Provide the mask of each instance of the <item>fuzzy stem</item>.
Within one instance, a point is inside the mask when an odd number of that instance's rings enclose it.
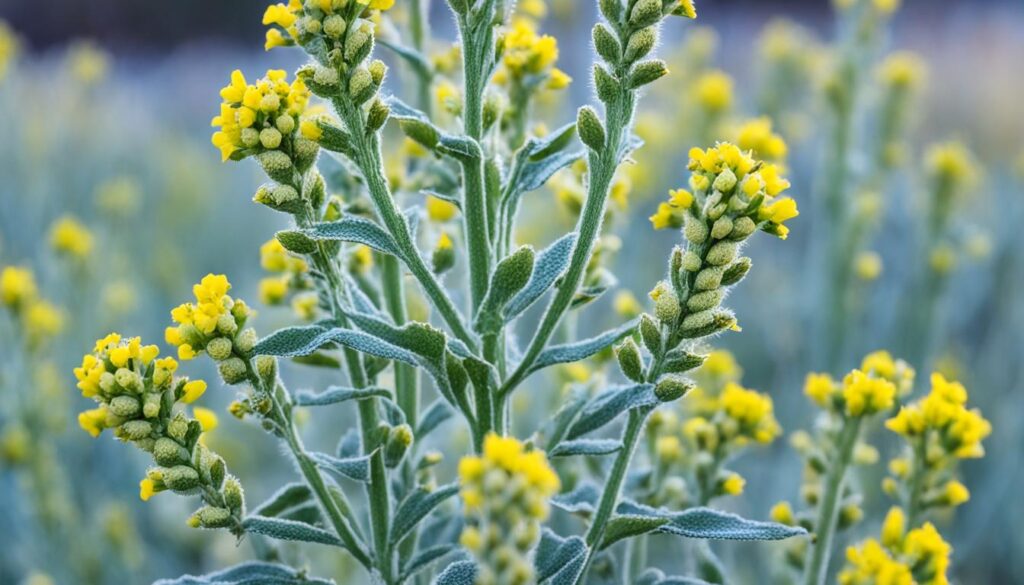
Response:
[[[835,458],[831,463],[822,485],[822,498],[815,526],[815,539],[809,554],[809,560],[804,577],[804,585],[825,585],[828,572],[828,567],[831,554],[832,543],[838,522],[839,508],[846,472],[850,464],[862,421],[861,416],[845,419],[837,441]]]

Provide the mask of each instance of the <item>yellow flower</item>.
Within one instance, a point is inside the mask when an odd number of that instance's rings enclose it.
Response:
[[[570,78],[563,72],[553,67],[559,56],[557,40],[551,36],[538,34],[533,21],[522,17],[513,19],[512,25],[504,34],[504,51],[502,55],[502,69],[494,79],[498,83],[510,81],[523,84],[527,77],[537,77],[546,78],[550,89],[561,89],[568,85]]]
[[[616,313],[623,317],[632,318],[640,314],[643,309],[636,297],[632,292],[624,290],[617,293],[613,301],[613,306]]]
[[[891,408],[894,402],[896,393],[895,385],[891,382],[881,378],[873,377],[860,370],[854,370],[844,378],[842,393],[848,415],[855,416],[868,415]]]
[[[84,411],[78,414],[78,421],[81,428],[87,432],[93,437],[98,437],[105,427],[105,423],[107,416],[107,408],[104,404],[97,408]]]
[[[262,279],[259,284],[259,290],[258,295],[262,303],[273,306],[281,304],[284,300],[288,293],[288,276],[282,278],[278,277],[270,277]]]
[[[34,276],[30,269],[12,266],[7,266],[0,273],[0,302],[9,307],[18,308],[37,295],[37,288]]]
[[[730,108],[733,101],[733,79],[723,71],[715,70],[702,74],[695,82],[693,92],[698,104],[705,110],[712,113],[720,113]]]
[[[202,380],[194,380],[186,383],[183,387],[182,392],[182,396],[180,400],[184,403],[189,404],[197,400],[204,394],[207,388],[206,382]]]
[[[934,180],[947,183],[953,186],[954,191],[958,191],[962,188],[971,185],[979,175],[978,164],[971,153],[961,142],[947,142],[933,145],[926,151],[926,168]]]
[[[791,505],[785,501],[780,501],[773,506],[769,512],[769,516],[772,521],[780,524],[791,525],[789,526],[795,525],[795,517]]]
[[[955,480],[948,481],[943,489],[943,499],[946,504],[953,507],[959,506],[970,500],[970,493],[967,487],[959,481]]]
[[[781,429],[773,414],[773,403],[770,396],[746,389],[735,383],[729,381],[723,390],[720,399],[722,408],[726,415],[739,423],[742,433],[760,443],[769,443],[780,433]]]
[[[926,66],[920,57],[913,52],[905,51],[899,51],[888,56],[879,67],[879,78],[886,84],[900,90],[917,88],[923,83],[926,76]]]
[[[701,371],[710,375],[728,379],[738,379],[741,374],[741,370],[735,358],[732,353],[726,350],[713,350],[707,355],[702,367]]]
[[[26,334],[30,344],[35,345],[55,336],[63,330],[64,324],[64,314],[60,309],[48,301],[36,300],[28,304],[24,314],[24,323]]]
[[[666,462],[672,462],[680,460],[683,455],[683,451],[682,444],[678,437],[670,435],[659,437],[656,442],[655,449],[659,459]]]
[[[447,222],[454,218],[458,212],[458,207],[453,203],[429,194],[426,200],[426,210],[429,218],[434,221],[441,222]]]
[[[80,260],[88,256],[93,247],[93,237],[91,232],[73,216],[64,216],[56,221],[50,229],[50,242],[52,247],[56,252],[68,255]]]
[[[698,16],[695,9],[694,0],[679,0],[678,5],[673,9],[672,13],[673,15],[682,16],[686,18],[694,19]]]
[[[147,477],[140,481],[140,499],[143,501],[147,501],[156,493],[155,486],[155,482],[151,479]]]
[[[811,373],[806,376],[804,387],[804,393],[819,406],[824,407],[829,407],[836,396],[837,396],[839,389],[832,377],[827,374],[817,373]]]
[[[901,508],[897,507],[892,507],[885,517],[881,530],[881,543],[888,548],[893,548],[897,547],[904,537],[906,529],[906,518]]]
[[[281,142],[283,134],[293,134],[306,110],[311,94],[301,78],[289,83],[284,70],[269,70],[264,78],[258,80],[253,84],[248,84],[240,70],[232,72],[230,84],[221,90],[222,102],[219,115],[212,120],[212,125],[220,129],[212,135],[211,142],[221,151],[222,160],[226,161],[238,152],[255,152],[261,149],[275,150]]]
[[[863,251],[858,253],[854,261],[854,271],[858,278],[865,281],[872,281],[877,279],[882,273],[883,267],[881,256],[875,252],[871,251]]]
[[[216,414],[213,410],[201,407],[194,407],[193,412],[194,418],[199,422],[202,428],[203,432],[209,432],[215,429],[218,425],[218,418]]]
[[[766,116],[746,121],[739,129],[737,137],[737,146],[744,150],[752,151],[754,155],[758,156],[767,160],[785,161],[788,151],[787,144],[781,136],[773,132],[771,119]]]
[[[745,479],[738,474],[732,473],[722,482],[722,490],[726,495],[737,496],[742,494],[745,486]]]

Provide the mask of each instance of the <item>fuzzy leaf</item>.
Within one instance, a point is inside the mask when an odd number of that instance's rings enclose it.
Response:
[[[360,243],[381,252],[393,255],[399,258],[403,257],[398,245],[388,232],[374,222],[358,216],[347,216],[333,222],[319,223],[300,231],[308,237],[314,240],[327,241],[340,241]]]
[[[292,358],[292,362],[296,364],[333,369],[340,369],[341,363],[338,359],[322,353],[313,353],[306,356],[299,356]]]
[[[572,514],[588,514],[593,513],[596,509],[597,503],[600,497],[600,489],[593,483],[586,481],[570,492],[557,495],[551,499],[551,504],[557,508]]]
[[[506,321],[501,315],[505,306],[512,297],[526,286],[531,277],[534,270],[535,252],[531,246],[522,246],[499,263],[495,269],[486,295],[482,302],[475,324],[476,330],[483,333],[497,332]]]
[[[402,569],[402,573],[399,579],[400,583],[406,580],[439,559],[458,549],[454,544],[443,544],[428,548],[419,552],[406,563]]]
[[[471,561],[458,561],[448,566],[437,578],[434,582],[434,585],[474,585],[476,576],[478,571],[475,562]]]
[[[164,579],[156,581],[153,585],[332,585],[334,581],[307,577],[303,572],[281,564],[252,561],[202,576],[184,576],[174,579]]]
[[[291,357],[310,354],[327,344],[334,342],[344,345],[361,352],[391,360],[396,360],[417,365],[416,357],[410,352],[395,346],[376,337],[362,332],[341,328],[327,329],[314,325],[313,326],[293,327],[280,330],[259,341],[253,350],[253,355],[271,355],[279,357]]]
[[[339,538],[330,532],[298,521],[289,520],[259,516],[249,516],[243,520],[242,526],[245,530],[280,540],[316,543],[336,546],[344,548],[343,544]]]
[[[552,457],[581,456],[594,456],[607,455],[619,451],[623,446],[622,441],[611,439],[578,439],[569,441],[562,442],[548,454]]]
[[[287,511],[311,503],[312,495],[308,485],[301,483],[290,483],[281,488],[261,504],[252,510],[252,515],[270,517],[280,516]]]
[[[333,386],[321,393],[303,392],[297,393],[294,399],[296,406],[322,406],[335,404],[351,400],[362,400],[375,397],[390,398],[391,394],[387,389],[375,387],[360,389]]]
[[[788,526],[772,522],[748,520],[737,515],[704,507],[694,508],[679,512],[657,509],[627,501],[620,504],[616,513],[628,515],[640,515],[654,517],[667,518],[669,522],[657,530],[660,532],[690,538],[713,540],[740,540],[745,541],[768,540],[780,540],[808,534],[803,528]]]
[[[583,540],[578,536],[562,538],[549,529],[544,527],[541,540],[537,547],[534,561],[537,583],[559,583],[559,576],[565,568],[574,565],[579,561],[581,569],[587,548]],[[577,574],[571,571],[573,578]],[[570,576],[566,574],[563,578]]]
[[[627,335],[631,334],[636,327],[637,320],[633,320],[615,329],[610,330],[595,337],[573,343],[548,347],[538,357],[529,370],[533,372],[556,364],[577,362],[590,357],[617,342]]]
[[[369,456],[346,458],[339,458],[323,453],[315,452],[311,452],[310,457],[316,464],[326,470],[334,472],[347,478],[352,480],[364,482],[369,481]]]
[[[563,439],[571,426],[577,419],[578,415],[586,405],[590,397],[586,389],[579,387],[573,387],[568,397],[563,401],[563,405],[556,413],[552,419],[550,431],[545,434],[549,437],[546,448],[551,453]]]
[[[528,153],[531,160],[539,160],[545,158],[562,150],[567,146],[574,136],[576,131],[576,126],[575,122],[571,122],[549,133],[542,138],[531,138],[528,143],[524,148]]]
[[[454,413],[451,407],[444,400],[438,400],[429,406],[420,419],[418,427],[415,433],[417,440],[421,440],[440,425],[448,419],[452,417]]]
[[[577,420],[568,431],[567,438],[572,439],[601,428],[612,421],[620,415],[632,409],[653,406],[661,402],[655,394],[655,387],[650,383],[612,387],[595,397],[592,401],[580,414]]]
[[[419,488],[412,492],[397,508],[391,533],[391,540],[393,544],[398,543],[441,503],[458,493],[459,488],[457,484],[453,483],[435,489],[431,491]]]
[[[573,232],[564,236],[539,253],[534,264],[533,271],[527,283],[506,305],[503,312],[505,324],[509,322],[528,308],[548,290],[567,268],[577,237],[577,233]]]
[[[543,186],[557,172],[571,165],[584,156],[583,150],[573,152],[559,152],[545,158],[529,162],[523,166],[516,184],[512,186],[513,192],[518,194],[531,192]]]
[[[392,51],[407,63],[421,75],[430,77],[432,68],[426,57],[416,49],[395,43],[379,38],[375,38],[375,44],[378,44]]]
[[[699,579],[691,577],[675,576],[667,576],[661,571],[657,569],[649,569],[641,574],[637,580],[635,585],[712,585],[709,582]]]
[[[637,536],[655,531],[671,521],[669,518],[644,515],[617,515],[610,520],[606,528],[605,534],[601,544],[601,549],[607,548],[616,542],[623,539]]]

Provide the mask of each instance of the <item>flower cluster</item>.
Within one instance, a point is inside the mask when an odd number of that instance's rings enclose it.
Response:
[[[778,163],[784,163],[788,153],[788,147],[782,136],[774,132],[772,120],[763,116],[748,121],[741,125],[737,132],[737,138],[736,145],[742,150],[751,152],[752,155],[768,161],[774,161]]]
[[[220,91],[222,101],[220,113],[211,123],[220,129],[212,135],[212,142],[221,152],[223,160],[240,160],[247,156],[280,149],[287,151],[292,148],[300,120],[308,105],[310,94],[301,78],[289,83],[285,70],[269,70],[264,78],[259,79],[253,84],[248,83],[241,71],[235,70],[231,76],[231,83]]]
[[[249,373],[246,359],[257,339],[255,330],[244,327],[252,312],[244,301],[232,299],[228,294],[230,284],[225,276],[209,274],[193,287],[196,303],[185,303],[172,310],[171,317],[176,324],[165,329],[165,341],[177,349],[179,359],[191,360],[200,352],[204,351],[219,363],[221,375],[227,384],[236,384],[246,379]]]
[[[839,585],[945,585],[949,583],[947,573],[952,548],[942,537],[931,523],[925,523],[922,527],[906,531],[906,517],[900,508],[892,508],[886,517],[881,530],[880,539],[869,539],[847,549],[847,563],[838,576]]]
[[[98,407],[79,414],[79,425],[95,438],[108,428],[118,438],[152,454],[157,466],[149,469],[140,484],[140,497],[146,501],[154,494],[169,490],[183,495],[200,494],[206,505],[196,511],[189,522],[195,527],[228,528],[239,534],[244,505],[241,486],[235,478],[227,474],[224,460],[205,447],[200,440],[203,431],[215,424],[212,413],[195,409],[191,418],[178,406],[194,403],[207,389],[206,382],[174,376],[179,364],[173,357],[160,357],[157,345],[143,345],[139,337],[127,339],[114,332],[96,342],[92,352],[83,357],[81,366],[74,370],[82,395],[98,403]]]
[[[60,308],[41,297],[33,272],[28,268],[13,266],[8,266],[0,270],[0,305],[6,308],[19,324],[26,346],[30,349],[37,348],[56,336],[64,329],[65,314]]]
[[[866,416],[892,408],[897,397],[904,396],[912,389],[915,373],[913,369],[902,360],[894,359],[887,351],[878,351],[867,355],[863,360],[860,369],[851,371],[839,384],[827,374],[813,373],[808,375],[805,383],[804,392],[816,405],[830,412],[839,413],[851,417]]]
[[[261,279],[259,286],[259,298],[262,303],[273,306],[283,304],[289,297],[293,297],[292,303],[297,313],[304,317],[309,316],[315,309],[317,303],[316,294],[295,294],[310,290],[312,286],[307,262],[302,258],[287,251],[277,238],[271,238],[260,247],[260,264],[265,271],[274,275]]]
[[[461,541],[480,561],[476,584],[526,584],[533,580],[533,568],[527,557],[540,535],[540,523],[547,519],[549,511],[548,499],[560,489],[559,477],[550,466],[543,451],[527,450],[522,443],[513,438],[505,438],[491,434],[485,439],[482,455],[463,458],[459,464],[460,492],[468,522],[462,533]]]
[[[526,18],[517,18],[501,38],[503,50],[501,68],[495,73],[494,81],[499,84],[511,84],[517,91],[528,90],[542,86],[554,90],[564,89],[571,81],[570,77],[555,66],[558,56],[557,40],[552,36],[538,34],[535,23]]]
[[[266,32],[265,49],[269,51],[273,48],[298,44],[305,45],[317,37],[333,41],[340,41],[354,19],[362,16],[365,10],[375,10],[386,11],[394,6],[396,0],[315,0],[311,2],[304,2],[300,0],[288,0],[288,4],[275,4],[268,7],[263,15],[263,24],[272,26]]]
[[[883,481],[883,488],[888,493],[901,496],[915,512],[932,508],[955,507],[967,501],[970,495],[968,489],[957,479],[956,470],[960,459],[983,457],[984,453],[982,442],[991,432],[991,425],[977,409],[967,409],[968,392],[961,383],[949,381],[940,374],[936,373],[931,376],[931,390],[927,396],[900,409],[899,413],[886,422],[886,427],[906,439],[907,447],[904,455],[890,461],[889,468],[891,475]]]
[[[64,216],[56,221],[50,229],[50,245],[58,254],[67,256],[73,259],[81,261],[88,257],[93,248],[94,238],[91,232],[80,222],[72,216]]]

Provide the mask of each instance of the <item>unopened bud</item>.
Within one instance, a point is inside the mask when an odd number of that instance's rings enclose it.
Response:
[[[171,489],[177,492],[187,492],[199,486],[200,479],[196,470],[186,465],[177,465],[164,470],[163,477],[164,483]]]
[[[656,42],[657,38],[656,32],[654,27],[646,27],[632,34],[628,40],[625,52],[624,57],[627,62],[633,62],[646,56],[653,48]]]
[[[627,378],[635,382],[639,382],[643,381],[643,363],[639,347],[631,337],[627,337],[624,341],[615,348],[615,353],[620,369]]]
[[[247,369],[243,360],[237,357],[233,357],[220,363],[219,368],[219,373],[226,384],[233,385],[243,382],[247,377]]]
[[[693,382],[681,377],[674,375],[666,375],[659,380],[655,388],[655,394],[660,401],[665,402],[671,402],[679,399],[686,395],[693,387]]]
[[[606,62],[612,65],[617,65],[622,56],[622,49],[618,40],[612,32],[602,23],[598,23],[593,28],[592,33],[594,45],[597,52]]]
[[[219,337],[210,341],[206,347],[206,351],[211,358],[219,362],[228,359],[232,354],[232,341],[225,337]]]
[[[646,27],[657,23],[662,17],[662,0],[639,0],[633,7],[629,17],[629,25],[636,28]]]
[[[601,122],[597,114],[594,109],[588,106],[579,108],[577,122],[577,131],[583,143],[593,150],[599,152],[605,148],[605,131]]]
[[[276,150],[270,150],[257,155],[257,159],[265,173],[272,179],[279,183],[288,183],[294,178],[294,170],[291,159],[283,152]]]
[[[655,59],[641,62],[635,65],[629,76],[627,86],[630,89],[635,89],[647,85],[668,74],[669,71],[665,62],[659,59]]]

